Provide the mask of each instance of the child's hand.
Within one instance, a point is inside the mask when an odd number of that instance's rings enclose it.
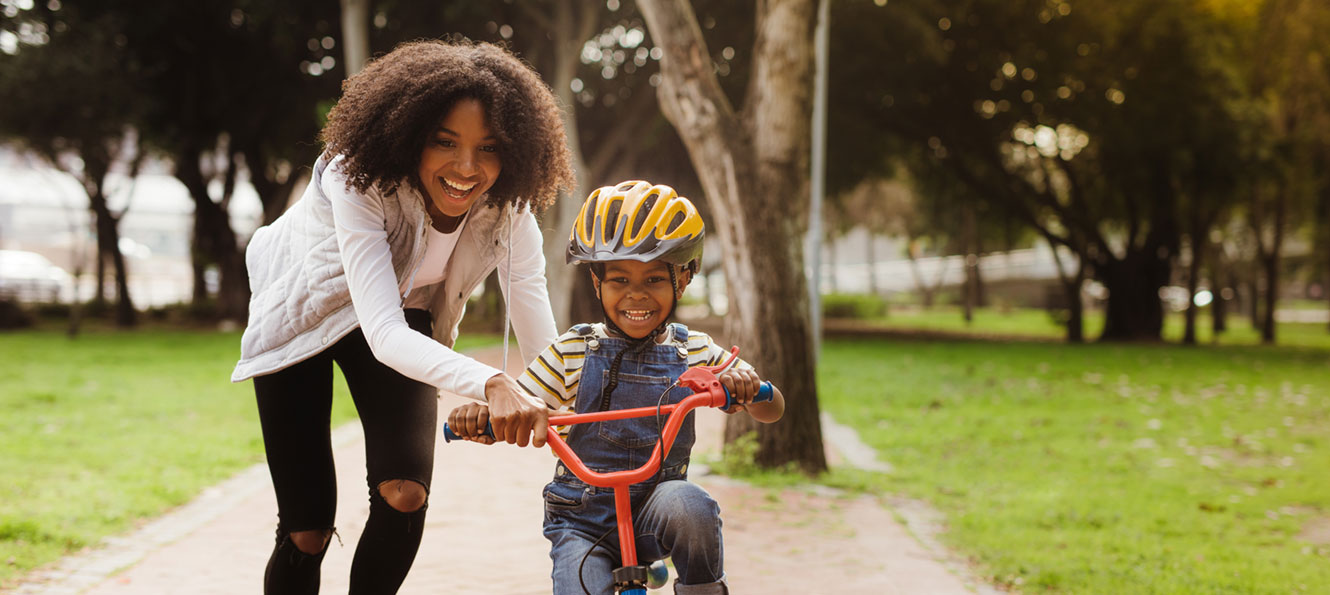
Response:
[[[745,409],[747,404],[751,403],[758,392],[761,380],[756,371],[749,369],[740,369],[736,368],[722,373],[718,378],[730,393],[732,399],[735,404],[724,412],[733,413]]]
[[[488,406],[481,403],[469,403],[458,407],[450,412],[448,422],[450,428],[465,440],[486,444],[492,444],[495,440],[491,436],[483,435],[489,420]]]

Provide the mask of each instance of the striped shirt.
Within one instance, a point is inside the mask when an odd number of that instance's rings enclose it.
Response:
[[[592,334],[584,336],[570,330],[561,335],[532,362],[518,380],[519,384],[533,395],[542,398],[552,409],[574,411],[581,371],[584,365],[588,338],[604,339],[608,336],[604,323],[592,324]],[[686,346],[688,367],[717,365],[729,358],[729,351],[719,346],[707,333],[689,330]],[[676,324],[672,322],[662,336],[668,337],[667,341],[676,343]],[[735,368],[751,369],[751,365],[738,358],[727,370]]]

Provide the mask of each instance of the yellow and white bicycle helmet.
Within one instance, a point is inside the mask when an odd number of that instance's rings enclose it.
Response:
[[[592,192],[583,205],[573,225],[566,260],[568,264],[597,263],[618,260],[635,260],[645,262],[660,260],[678,266],[686,266],[695,273],[700,265],[705,229],[704,223],[694,204],[669,186],[634,180],[600,188]]]

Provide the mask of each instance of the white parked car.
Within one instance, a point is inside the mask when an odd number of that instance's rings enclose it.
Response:
[[[72,293],[73,279],[67,272],[41,255],[33,252],[14,250],[0,250],[0,298],[7,298],[25,302],[55,302]]]

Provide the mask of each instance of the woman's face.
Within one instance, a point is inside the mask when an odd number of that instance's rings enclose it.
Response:
[[[484,195],[496,181],[501,169],[498,141],[486,123],[484,106],[477,100],[468,98],[458,101],[442,119],[426,143],[419,164],[419,180],[430,202],[437,210],[450,217],[458,217],[466,213],[478,198]]]

